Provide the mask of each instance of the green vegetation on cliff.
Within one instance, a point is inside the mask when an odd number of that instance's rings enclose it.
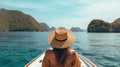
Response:
[[[120,18],[116,19],[112,24],[113,30],[113,32],[120,32]]]
[[[120,32],[120,18],[118,18],[118,19],[113,22],[114,23],[109,23],[99,19],[96,19],[92,20],[88,26],[87,31],[90,32]]]
[[[25,14],[20,11],[16,10],[12,10],[0,9],[0,31],[44,31],[45,30],[46,32],[46,27],[43,26],[43,23],[41,24],[36,21],[32,16]],[[47,28],[49,28],[48,26]],[[45,23],[44,24],[45,26]]]

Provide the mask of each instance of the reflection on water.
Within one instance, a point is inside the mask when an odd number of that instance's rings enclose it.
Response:
[[[0,67],[22,67],[31,60],[38,55],[49,48],[50,48],[47,41],[48,32],[0,32],[0,63]],[[81,53],[88,58],[93,62],[99,67],[119,67],[120,65],[120,34],[118,33],[91,33],[81,32],[77,32],[75,33],[76,39],[73,46],[72,44],[72,48],[76,50],[79,53]]]

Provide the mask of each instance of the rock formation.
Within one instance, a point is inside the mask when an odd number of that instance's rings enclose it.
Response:
[[[78,27],[72,27],[70,30],[74,32],[83,32],[85,30],[83,30]]]
[[[88,26],[88,32],[109,32],[109,30],[110,26],[112,25],[102,20],[97,19],[93,19],[95,20],[92,20],[90,24]]]
[[[45,23],[40,23],[40,24],[41,29],[40,27],[41,31],[49,31],[49,26]]]
[[[120,32],[120,18],[119,18],[115,20],[112,24],[113,32]]]
[[[52,31],[56,29],[55,27],[52,27],[48,30]]]
[[[92,20],[88,26],[87,31],[90,32],[120,32],[120,18],[118,18],[118,19],[113,22],[114,23],[109,23],[99,19],[96,19]]]
[[[2,8],[1,10],[0,8],[0,31],[41,31],[46,30],[46,27],[42,26],[43,23],[41,23],[41,24],[36,21],[32,16],[25,14],[20,11],[16,10],[7,10]]]

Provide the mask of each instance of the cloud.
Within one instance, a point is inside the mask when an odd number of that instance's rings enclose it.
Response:
[[[3,5],[16,8],[28,9],[32,9],[44,11],[49,11],[54,9],[48,5],[35,2],[35,3],[30,2],[26,2],[20,1],[22,2],[12,1],[6,1],[2,3]]]
[[[37,5],[32,3],[26,2],[15,2],[9,1],[5,1],[3,4],[6,6],[8,6],[20,8],[36,8],[34,7],[39,6]]]
[[[91,20],[96,18],[98,19],[102,19],[109,22],[112,22],[116,19],[120,17],[120,9],[119,11],[120,7],[119,8],[120,4],[120,1],[108,0],[104,1],[102,1],[98,2],[100,1],[90,2],[87,1],[81,2],[78,3],[84,3],[85,7],[84,5],[84,8],[81,8],[81,5],[77,6],[75,6],[75,7],[71,14],[72,17],[64,17],[64,20],[63,18],[61,19],[55,20],[50,22],[55,26],[66,26],[70,28],[72,26],[78,26],[84,29],[87,29],[87,25],[89,24]]]
[[[87,1],[81,3],[85,3],[89,4],[87,5],[83,8],[77,7],[76,10],[74,10],[72,14],[75,16],[72,18],[66,18],[69,20],[65,20],[61,21],[60,22],[65,24],[67,27],[67,23],[69,26],[78,26],[84,29],[87,29],[87,25],[89,24],[92,19],[97,19],[95,18],[100,19],[102,19],[109,22],[112,22],[116,19],[120,17],[120,9],[119,11],[120,7],[119,8],[120,4],[120,1],[105,1],[101,2],[103,1],[99,2],[92,2],[94,3],[86,2]],[[70,24],[72,25],[69,25]]]
[[[120,17],[120,6],[119,8],[120,4],[119,5],[120,1],[114,1],[110,0],[112,1],[106,1],[98,3],[94,3],[90,5],[83,10],[83,14],[85,14],[85,15],[90,17],[93,18],[98,18],[105,19],[112,22],[114,19],[115,21],[115,19]]]

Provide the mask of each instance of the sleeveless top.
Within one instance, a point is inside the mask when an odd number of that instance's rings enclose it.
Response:
[[[51,64],[49,61],[43,60],[42,63],[42,67],[80,67],[81,65],[81,63],[79,57],[76,57],[75,61],[68,65],[64,66],[59,65],[55,64]]]

